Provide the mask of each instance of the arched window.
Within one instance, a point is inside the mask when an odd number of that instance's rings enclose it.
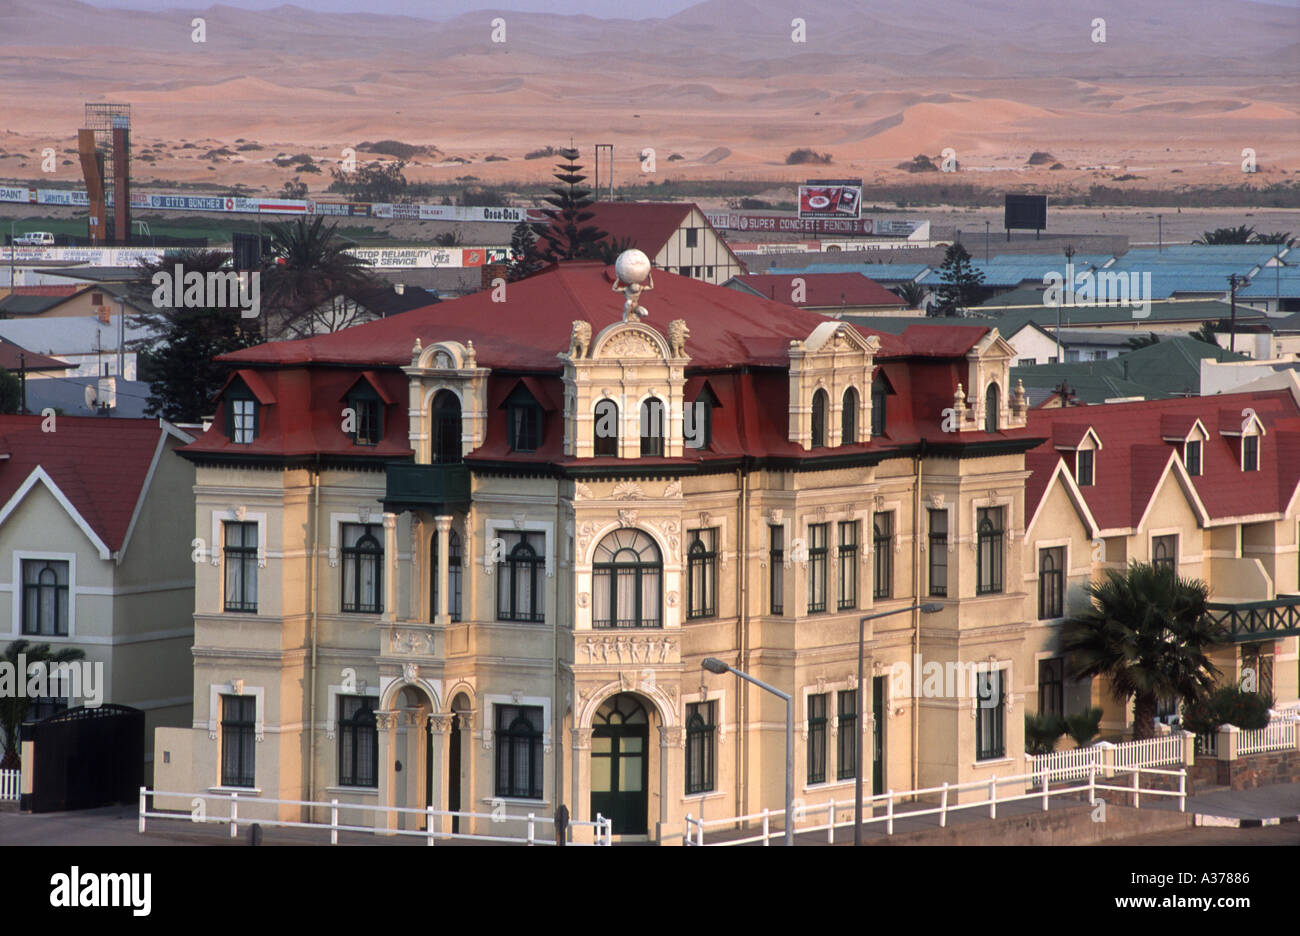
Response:
[[[858,442],[857,424],[859,404],[859,397],[855,388],[850,387],[844,391],[842,402],[840,445],[854,444]]]
[[[545,562],[537,547],[543,539],[543,534],[510,532],[501,534],[509,550],[498,569],[497,598],[497,618],[504,621],[543,622],[545,604],[542,589]]]
[[[377,743],[377,726],[374,708],[375,701],[372,696],[340,695],[338,699],[339,717],[338,770],[340,786],[376,787],[378,774]]]
[[[450,464],[459,463],[462,459],[462,430],[461,409],[459,401],[454,393],[445,389],[439,391],[433,398],[431,412],[432,443],[431,452],[431,461],[436,464]]]
[[[828,396],[825,390],[819,389],[814,393],[812,405],[811,424],[811,448],[820,448],[826,446],[827,426]]]
[[[883,378],[878,373],[872,382],[871,401],[871,435],[875,438],[886,434],[886,399],[888,391],[887,384]]]
[[[990,383],[986,391],[985,402],[985,432],[994,433],[999,431],[1000,405],[999,401],[1000,395],[997,383]]]
[[[541,799],[543,795],[543,726],[544,709],[540,706],[495,705],[495,742],[497,759],[495,788],[497,797]]]
[[[665,415],[663,403],[655,397],[649,397],[642,403],[640,411],[640,423],[641,453],[642,457],[662,456],[664,452],[664,439],[666,432]]]
[[[618,456],[619,427],[618,423],[619,415],[618,406],[613,400],[603,399],[596,403],[594,410],[594,456]]]
[[[461,539],[453,528],[449,533],[448,564],[448,613],[451,621],[459,622],[462,618],[462,583],[463,579]],[[431,595],[430,614],[435,615],[438,611],[438,581],[439,577],[438,534],[435,532],[432,538],[430,553],[430,563]]]
[[[662,561],[660,551],[651,537],[637,529],[620,529],[609,534],[597,545],[593,561],[593,628],[659,627],[662,623],[661,610]]]
[[[382,535],[380,526],[346,523],[342,527],[342,592],[341,607],[343,612],[378,613],[382,611],[382,578],[383,550],[378,537]]]

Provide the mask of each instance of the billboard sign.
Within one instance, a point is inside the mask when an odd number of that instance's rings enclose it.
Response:
[[[805,219],[819,218],[842,219],[856,219],[860,218],[862,195],[862,179],[847,180],[810,180],[799,188],[799,217]]]
[[[16,202],[27,203],[32,200],[32,190],[26,187],[8,187],[0,186],[0,202]]]
[[[1005,198],[1004,219],[1004,228],[1008,230],[1016,229],[1042,231],[1047,229],[1047,195],[1006,194]]]

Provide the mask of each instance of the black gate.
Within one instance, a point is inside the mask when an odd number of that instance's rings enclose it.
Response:
[[[33,791],[20,808],[36,812],[82,809],[136,801],[144,781],[144,711],[120,705],[106,704],[96,707],[76,707],[37,722],[23,724],[21,739],[33,741]]]

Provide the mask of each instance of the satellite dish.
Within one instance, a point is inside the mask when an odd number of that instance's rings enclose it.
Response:
[[[97,403],[97,387],[93,385],[87,385],[84,389],[84,397],[86,407],[91,410],[95,410]]]
[[[643,284],[651,272],[651,263],[647,255],[638,249],[633,248],[622,252],[616,260],[614,266],[616,275],[621,282],[628,284]]]

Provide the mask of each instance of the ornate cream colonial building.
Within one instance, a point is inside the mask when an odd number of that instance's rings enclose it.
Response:
[[[213,428],[183,452],[197,466],[195,529],[204,551],[196,582],[193,730],[160,729],[157,788],[487,813],[613,817],[615,837],[680,843],[686,813],[715,819],[782,804],[785,710],[772,696],[700,667],[713,656],[791,693],[796,703],[795,795],[809,804],[852,796],[855,746],[864,743],[868,789],[906,789],[1022,771],[1023,711],[1039,704],[1039,659],[1052,655],[1052,624],[1036,614],[1038,551],[1060,540],[1127,535],[1098,523],[1067,479],[1037,482],[1053,427],[1037,432],[1022,395],[1007,384],[1013,350],[987,327],[914,325],[900,335],[865,333],[852,325],[662,271],[637,294],[599,263],[567,263],[510,286],[503,303],[489,291],[334,334],[237,351]],[[897,677],[919,660],[992,670],[993,704]],[[867,629],[866,724],[855,723],[858,618],[885,610]],[[1101,566],[1076,545],[1066,560],[1071,587]],[[491,831],[491,818],[457,820],[456,831]],[[366,819],[345,819],[420,827],[424,817]],[[911,610],[917,600],[942,604],[934,615]]]

